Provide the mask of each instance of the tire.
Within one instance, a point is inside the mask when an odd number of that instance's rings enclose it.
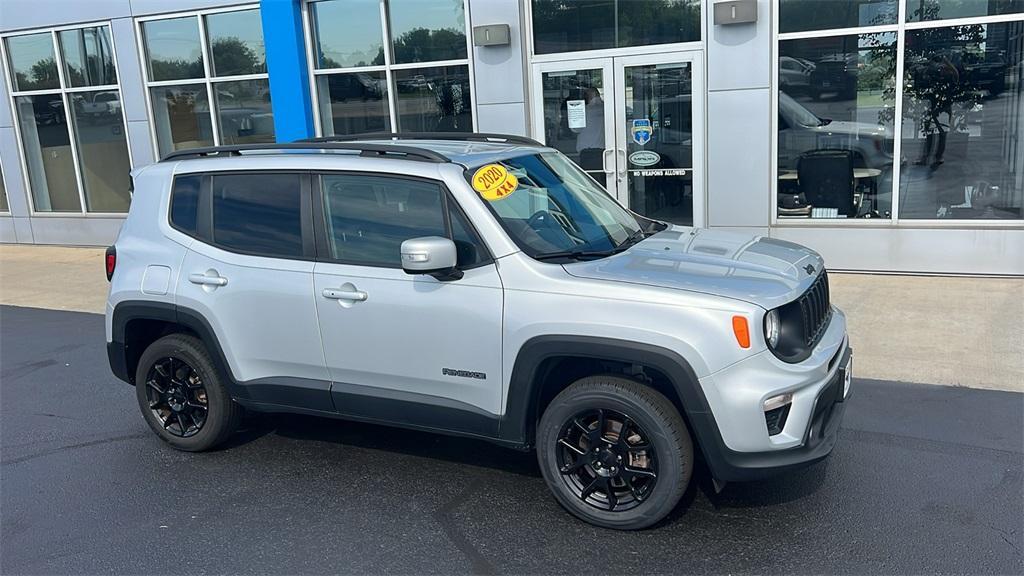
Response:
[[[648,527],[663,519],[678,503],[690,482],[694,459],[693,443],[685,423],[673,404],[656,390],[635,381],[612,375],[586,377],[572,384],[555,397],[542,415],[537,432],[537,454],[542,474],[558,502],[568,511],[584,521],[602,527],[623,530],[634,530]],[[603,416],[605,424],[599,436],[595,435]],[[598,485],[592,492],[586,493],[595,481]],[[616,495],[608,498],[609,489]],[[656,475],[652,482],[651,471]]]
[[[235,431],[242,416],[242,407],[233,401],[225,385],[225,378],[216,368],[204,344],[196,337],[180,334],[173,334],[159,339],[150,345],[141,356],[136,373],[136,394],[140,409],[147,423],[160,438],[178,450],[193,452],[208,450],[222,443]]]

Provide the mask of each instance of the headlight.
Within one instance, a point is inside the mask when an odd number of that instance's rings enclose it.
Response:
[[[780,331],[780,322],[778,310],[771,310],[766,314],[764,323],[765,337],[766,341],[771,348],[775,348],[778,343]]]

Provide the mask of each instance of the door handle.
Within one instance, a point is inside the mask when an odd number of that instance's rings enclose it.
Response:
[[[368,297],[367,293],[363,291],[353,290],[347,290],[327,288],[323,290],[322,294],[325,298],[337,300],[358,301],[366,301]]]
[[[191,283],[199,285],[214,286],[225,286],[228,282],[227,278],[216,275],[209,275],[201,273],[192,273],[188,278]]]
[[[608,161],[609,155],[615,154],[613,149],[605,149],[602,153],[602,166],[603,172],[607,175],[614,173],[615,169],[613,168],[609,169]]]
[[[628,168],[627,163],[627,155],[625,149],[616,149],[615,151],[617,155],[621,154],[621,164],[617,164],[618,173],[620,179],[624,178],[626,174]]]

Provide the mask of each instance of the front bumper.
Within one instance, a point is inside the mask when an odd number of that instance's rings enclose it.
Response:
[[[818,462],[829,455],[836,443],[841,422],[850,394],[848,386],[852,361],[852,348],[845,346],[836,369],[815,396],[808,425],[799,445],[792,448],[754,452],[743,452],[732,450],[726,446],[713,416],[709,413],[689,414],[691,422],[701,438],[704,456],[713,476],[720,481],[744,481],[760,479]]]

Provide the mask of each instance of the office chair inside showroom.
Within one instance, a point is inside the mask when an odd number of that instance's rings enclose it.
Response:
[[[848,150],[816,150],[802,154],[797,165],[799,189],[806,199],[807,203],[815,208],[835,208],[838,215],[851,218],[857,215],[854,193],[855,189],[853,154]]]

